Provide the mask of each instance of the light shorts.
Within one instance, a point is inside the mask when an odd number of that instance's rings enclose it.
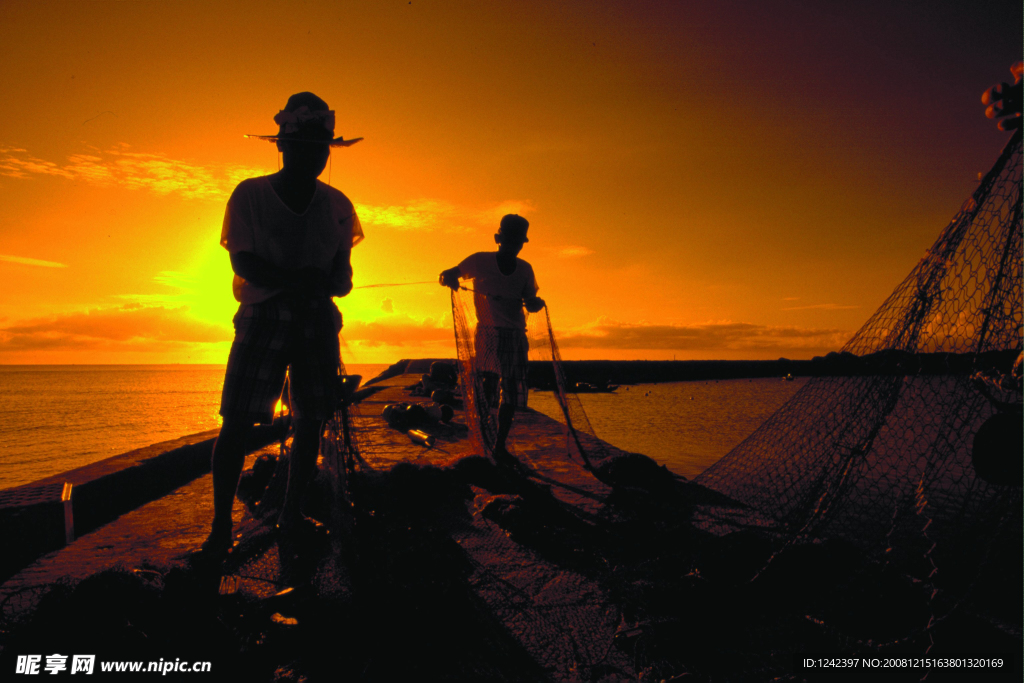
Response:
[[[526,408],[528,391],[527,378],[529,344],[524,330],[512,328],[478,326],[474,339],[474,352],[477,371],[501,376],[503,400],[509,400],[519,408]]]
[[[330,298],[309,298],[283,293],[259,303],[240,306],[234,318],[235,336],[229,355],[220,410],[222,416],[266,424],[272,422],[275,404],[281,396],[286,370],[289,371],[291,412],[296,418],[327,419],[333,415],[339,402],[340,357],[338,335],[341,328],[341,315]]]

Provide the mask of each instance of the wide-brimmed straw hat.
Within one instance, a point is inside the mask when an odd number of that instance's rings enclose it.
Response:
[[[277,135],[263,135],[247,134],[243,137],[275,142],[280,141],[314,142],[334,146],[346,147],[361,141],[362,137],[346,140],[342,137],[334,137],[335,119],[335,111],[330,109],[322,99],[310,92],[302,92],[291,96],[283,109],[275,115],[274,120],[280,127]]]

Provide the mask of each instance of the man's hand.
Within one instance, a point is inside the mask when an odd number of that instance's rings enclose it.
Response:
[[[535,296],[524,299],[526,310],[531,313],[536,313],[543,309],[546,305],[543,299]]]
[[[460,268],[456,267],[442,272],[439,277],[439,283],[443,286],[450,287],[453,291],[457,291],[460,287],[459,280],[461,273]]]
[[[1015,79],[1014,85],[1010,85],[1004,82],[996,85],[985,91],[982,96],[982,103],[988,106],[984,114],[991,119],[1001,119],[996,126],[1002,131],[1011,131],[1021,127],[1022,119],[1022,79],[1024,79],[1024,61],[1020,61],[1011,66],[1011,72]]]

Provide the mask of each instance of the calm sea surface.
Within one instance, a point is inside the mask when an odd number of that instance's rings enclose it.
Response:
[[[6,411],[0,426],[0,489],[26,483],[136,448],[219,427],[218,411],[224,368],[216,365],[109,366],[0,366],[0,399]],[[623,386],[615,394],[584,394],[579,397],[598,436],[622,449],[647,454],[683,476],[694,477],[740,442],[804,384],[804,380],[752,379]],[[556,418],[560,416],[551,392],[531,392],[529,405]],[[349,372],[369,378],[381,373],[388,365],[348,365]]]
[[[693,478],[726,454],[748,436],[805,384],[807,378],[798,378],[789,382],[772,378],[719,380],[621,386],[616,393],[579,394],[579,398],[597,436],[623,450],[646,454],[684,477]],[[563,421],[552,392],[530,392],[529,405],[537,410]]]
[[[224,375],[224,365],[181,365],[11,366],[0,366],[0,405],[6,407],[0,427],[0,490],[79,467],[133,449],[220,427],[219,404]],[[370,378],[382,372],[388,365],[347,365],[348,372]]]

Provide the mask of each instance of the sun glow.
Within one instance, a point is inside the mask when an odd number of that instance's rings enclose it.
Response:
[[[211,1],[182,14],[173,3],[63,3],[59,22],[47,3],[0,3],[0,54],[6,67],[1,111],[0,188],[6,202],[0,218],[0,363],[225,363],[233,335],[232,268],[218,241],[227,198],[239,180],[279,170],[275,145],[241,136],[274,133],[273,118],[289,94],[308,87],[337,109],[337,133],[366,140],[335,152],[322,178],[353,200],[367,237],[351,254],[355,285],[428,281],[474,252],[492,250],[499,216],[516,212],[531,220],[531,241],[521,256],[532,264],[567,358],[807,357],[835,350],[834,339],[852,334],[917,260],[1002,145],[977,99],[1020,55],[1020,2],[982,11],[961,3],[939,3],[925,16],[881,3],[839,3],[827,11],[764,10],[761,3],[602,3],[598,12],[577,3],[477,3],[470,13],[457,3],[348,3],[343,17],[315,0],[320,21],[255,2],[248,13]],[[346,362],[369,363],[454,354],[450,298],[442,288],[430,285],[357,290],[337,302],[345,318]],[[878,50],[877,44],[903,32],[916,36],[914,49]],[[280,43],[320,57],[281,61]],[[733,106],[722,108],[720,92],[732,92]],[[957,64],[930,80],[936,64]],[[753,81],[742,64],[759,64]],[[46,103],[29,116],[25,103]]]

